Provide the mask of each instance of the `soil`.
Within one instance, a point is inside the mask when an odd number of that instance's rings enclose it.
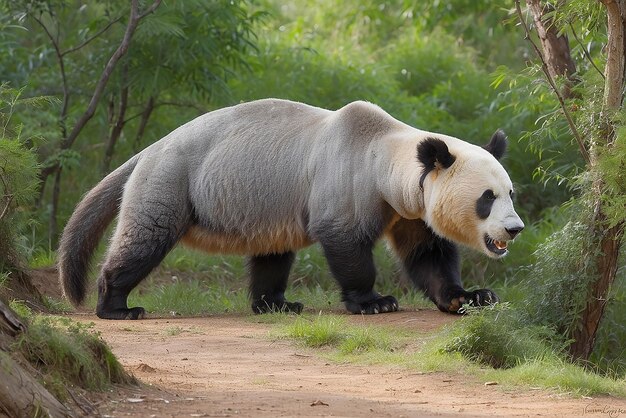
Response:
[[[227,315],[196,318],[154,318],[137,321],[101,321],[91,314],[74,314],[72,318],[84,322],[92,322],[124,366],[143,383],[137,388],[115,388],[95,405],[97,412],[105,416],[124,417],[238,417],[314,416],[375,417],[522,416],[550,417],[559,416],[587,416],[626,417],[626,400],[607,397],[589,398],[575,398],[542,390],[504,388],[497,384],[487,385],[465,374],[422,373],[393,366],[368,366],[336,363],[323,358],[323,350],[304,348],[290,341],[278,340],[269,336],[272,326],[250,316]],[[380,323],[417,330],[416,337],[456,319],[452,316],[432,310],[419,310],[371,316],[346,316],[352,321],[369,324]]]

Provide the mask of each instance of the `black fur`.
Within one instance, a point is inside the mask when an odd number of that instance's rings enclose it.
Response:
[[[142,307],[128,308],[127,299],[129,294],[163,259],[176,244],[184,233],[189,225],[191,217],[191,211],[189,207],[171,209],[167,214],[163,213],[163,203],[156,201],[144,201],[145,206],[158,205],[162,216],[157,218],[139,216],[151,212],[147,210],[144,214],[135,214],[143,221],[134,222],[132,227],[134,236],[148,237],[141,240],[134,240],[123,246],[110,249],[98,280],[98,299],[96,311],[98,317],[105,319],[138,319],[144,317],[145,311]]]
[[[442,168],[448,168],[453,164],[456,159],[456,157],[450,153],[448,148],[444,141],[433,137],[424,139],[417,147],[417,157],[423,166],[423,171],[419,183],[420,187],[423,188],[423,183],[427,175],[436,168],[436,163],[440,164]]]
[[[393,245],[402,262],[404,270],[412,282],[426,294],[437,306],[443,312],[458,312],[463,303],[471,303],[477,306],[497,302],[497,297],[490,289],[482,289],[472,292],[465,291],[462,285],[460,274],[460,259],[458,250],[455,244],[434,234],[422,220],[401,220],[395,224],[391,231],[390,238]]]
[[[286,289],[289,272],[295,258],[295,254],[291,252],[280,254],[274,254],[259,256],[254,256],[249,258],[248,266],[251,280],[250,285],[250,290],[252,301],[252,309],[255,313],[278,312],[291,312],[300,313],[304,306],[298,302],[288,302],[285,300],[284,293]]]
[[[503,131],[499,129],[493,135],[489,143],[482,147],[489,152],[498,160],[502,158],[506,152],[508,140],[506,135]]]
[[[481,219],[487,219],[490,215],[493,204],[496,198],[492,190],[489,189],[485,191],[477,201],[476,204],[476,210],[477,216]]]
[[[375,241],[380,232],[374,232],[367,234],[339,229],[330,225],[317,229],[317,235],[332,273],[342,289],[342,299],[348,311],[358,314],[373,314],[398,310],[398,301],[392,296],[383,296],[373,290],[376,274],[372,251]]]

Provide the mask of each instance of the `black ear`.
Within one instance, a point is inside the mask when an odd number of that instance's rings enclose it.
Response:
[[[418,161],[422,163],[423,167],[423,172],[419,183],[421,188],[423,188],[423,183],[428,173],[436,168],[437,162],[441,168],[448,168],[453,164],[456,159],[456,157],[450,153],[448,148],[445,142],[436,138],[430,137],[423,140],[417,147],[417,155]]]
[[[493,135],[489,143],[482,147],[489,152],[499,161],[506,152],[508,142],[506,134],[502,130],[498,129]]]

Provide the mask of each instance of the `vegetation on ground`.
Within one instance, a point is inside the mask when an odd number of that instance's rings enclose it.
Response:
[[[93,391],[101,391],[110,388],[112,384],[137,384],[136,380],[126,372],[96,331],[91,329],[94,324],[85,324],[63,317],[34,313],[26,306],[18,302],[13,302],[10,307],[20,315],[27,327],[25,332],[19,335],[11,349],[14,353],[20,353],[27,362],[39,371],[41,380],[45,388],[62,401],[70,398],[72,386]]]
[[[333,361],[400,366],[425,372],[448,372],[485,382],[494,381],[503,386],[539,387],[557,392],[583,396],[608,395],[626,397],[626,380],[624,376],[609,375],[601,376],[581,365],[573,364],[553,346],[555,337],[544,327],[524,328],[524,336],[517,323],[519,318],[509,305],[504,304],[483,310],[473,310],[466,316],[441,330],[426,334],[385,326],[368,326],[349,324],[345,316],[322,314],[313,315],[307,314],[297,317],[278,314],[272,315],[281,317],[271,337],[291,339],[307,347],[311,347]]]

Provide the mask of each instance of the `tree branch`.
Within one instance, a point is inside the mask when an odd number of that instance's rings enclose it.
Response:
[[[122,84],[120,95],[120,102],[117,117],[115,118],[115,122],[110,132],[105,153],[103,158],[101,170],[103,175],[108,174],[111,162],[113,157],[115,146],[121,134],[125,124],[125,120],[124,120],[127,108],[129,92],[128,79],[128,62],[124,62],[121,68],[120,75],[120,80]]]
[[[84,41],[78,45],[70,48],[62,52],[61,53],[61,57],[81,49],[97,38],[108,30],[113,25],[121,20],[121,16],[109,22],[104,28],[103,28],[92,36]]]
[[[580,153],[587,164],[591,163],[589,153],[585,146],[584,141],[577,129],[569,111],[568,110],[565,101],[556,84],[550,72],[547,64],[539,48],[531,38],[529,29],[521,9],[520,0],[515,0],[515,6],[521,24],[525,32],[525,39],[529,41],[542,64],[541,67],[551,88],[556,95],[571,131],[578,145]]]
[[[582,49],[584,53],[585,56],[591,64],[603,78],[603,79],[607,79],[603,73],[597,66],[593,60],[589,52],[578,37],[576,32],[571,22],[568,22],[568,24],[574,37]]]
[[[154,12],[161,2],[161,0],[155,0],[151,6],[143,13],[139,16],[139,19],[142,19],[148,15]]]
[[[58,40],[54,38],[45,24],[37,17],[33,15],[33,19],[41,26],[51,42],[55,51],[62,79],[63,99],[59,122],[59,127],[60,127],[63,140],[67,139],[67,129],[66,122],[69,106],[69,96],[70,96],[68,83],[64,65],[63,54],[60,50]]]
[[[0,221],[5,217],[7,213],[14,196],[13,194],[9,193],[9,188],[3,175],[1,173],[0,175],[0,180],[2,183],[4,187],[5,193],[4,197],[7,199],[6,204],[2,211],[1,213],[0,211]],[[1,170],[4,171],[4,169]]]
[[[65,141],[63,141],[61,149],[70,149],[77,137],[87,123],[93,116],[105,87],[114,69],[121,57],[125,55],[129,48],[132,37],[141,19],[156,9],[162,0],[155,0],[146,13],[139,14],[138,7],[138,0],[132,0],[129,21],[122,41],[107,63],[97,84],[87,109],[77,122],[72,131]]]

